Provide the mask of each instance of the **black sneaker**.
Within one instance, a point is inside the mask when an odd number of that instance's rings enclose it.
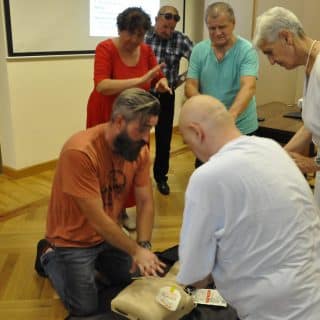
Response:
[[[168,181],[161,181],[157,182],[157,187],[160,193],[164,195],[169,195],[170,193],[170,188],[167,182]]]
[[[41,263],[40,258],[46,249],[50,247],[50,243],[45,239],[40,239],[37,245],[37,252],[36,256],[35,263],[34,267],[39,276],[44,277],[48,277],[43,268]]]

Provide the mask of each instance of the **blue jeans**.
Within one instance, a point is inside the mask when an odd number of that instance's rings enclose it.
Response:
[[[106,308],[106,302],[102,301],[103,305],[99,302],[99,286],[101,290],[101,284],[97,281],[96,277],[98,273],[107,278],[110,285],[125,285],[130,283],[131,277],[137,275],[128,273],[131,267],[132,261],[131,257],[124,252],[104,242],[94,247],[84,248],[73,248],[57,247],[41,256],[41,263],[53,286],[57,292],[65,306],[72,316],[77,317],[83,317],[90,316],[104,312]]]

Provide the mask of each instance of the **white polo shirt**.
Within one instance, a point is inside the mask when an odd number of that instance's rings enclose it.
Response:
[[[320,320],[320,229],[319,212],[314,202],[312,193],[305,179],[287,153],[274,141],[263,138],[243,136],[226,145],[194,172],[190,179],[186,193],[183,223],[180,238],[179,254],[181,266],[177,281],[183,284],[191,284],[204,278],[212,272],[217,288],[222,295],[237,311],[241,320]]]

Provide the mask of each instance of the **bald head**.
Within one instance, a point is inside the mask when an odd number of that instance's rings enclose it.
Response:
[[[180,114],[180,118],[179,125],[182,128],[186,128],[192,123],[197,123],[207,130],[217,130],[218,127],[233,126],[233,121],[232,117],[226,109],[224,105],[218,100],[210,96],[204,95],[198,95],[193,97],[192,97],[184,104]]]
[[[204,95],[197,95],[187,100],[181,109],[179,121],[179,127],[185,141],[189,145],[192,150],[202,161],[206,161],[209,157],[220,149],[224,144],[241,135],[236,127],[233,118],[220,101],[210,96]]]

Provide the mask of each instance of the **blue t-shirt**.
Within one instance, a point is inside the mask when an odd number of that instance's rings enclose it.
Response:
[[[258,68],[259,66],[257,53],[250,42],[238,36],[235,44],[226,53],[223,59],[218,62],[211,45],[211,40],[205,40],[197,44],[193,49],[190,59],[187,78],[199,80],[199,89],[201,93],[213,96],[221,101],[229,110],[240,88],[240,78],[243,76],[258,76]],[[243,134],[247,134],[256,130],[258,126],[255,97],[253,97],[248,106],[238,117],[236,123],[238,128]]]

